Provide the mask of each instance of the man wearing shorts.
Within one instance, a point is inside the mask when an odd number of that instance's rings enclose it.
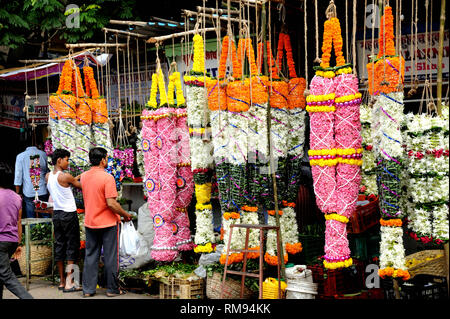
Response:
[[[81,182],[70,174],[63,172],[68,169],[70,152],[64,149],[56,149],[52,155],[52,163],[54,166],[54,170],[46,175],[47,186],[54,204],[53,209],[53,220],[55,236],[55,241],[54,245],[55,253],[55,260],[58,266],[60,277],[60,284],[58,289],[67,292],[81,291],[81,288],[74,283],[71,276],[72,270],[70,265],[74,265],[78,258],[80,246],[80,231],[76,205],[71,186],[81,188]],[[66,278],[64,270],[64,261],[66,261],[68,266],[68,273]]]

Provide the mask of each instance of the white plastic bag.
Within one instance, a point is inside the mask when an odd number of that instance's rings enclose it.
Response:
[[[139,234],[135,228],[132,221],[127,221],[129,222],[121,223],[121,227],[119,247],[119,255],[137,255],[140,245],[140,241]]]
[[[144,238],[139,232],[138,236],[140,240],[140,243],[137,255],[129,255],[119,254],[119,266],[121,270],[130,269],[134,269],[142,267],[149,263],[151,259],[149,247],[146,240]]]

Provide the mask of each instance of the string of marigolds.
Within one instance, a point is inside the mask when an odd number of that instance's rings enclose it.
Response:
[[[324,24],[321,65],[314,68],[316,72],[311,82],[306,110],[310,113],[310,124],[311,128],[309,157],[312,171],[317,204],[319,208],[325,215],[326,224],[324,266],[330,269],[348,267],[353,264],[348,243],[346,227],[350,216],[356,209],[356,204],[361,177],[360,173],[362,162],[363,149],[360,133],[361,129],[359,109],[361,101],[361,95],[358,91],[358,80],[352,72],[352,64],[346,64],[342,49],[343,43],[339,19],[335,17],[330,17]],[[330,66],[331,52],[333,45],[336,57],[336,67]]]

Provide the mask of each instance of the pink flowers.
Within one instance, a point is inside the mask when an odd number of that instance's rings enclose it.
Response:
[[[153,259],[160,261],[173,261],[180,250],[187,250],[192,249],[192,243],[190,238],[189,221],[186,209],[189,205],[194,190],[193,175],[190,166],[189,134],[184,110],[165,107],[150,111],[143,110],[142,149],[144,156],[145,177],[144,182],[148,195],[148,202],[151,215],[154,220],[155,235],[151,254]]]
[[[348,219],[356,209],[356,205],[361,178],[360,174],[362,137],[360,133],[361,129],[359,106],[361,99],[358,90],[358,80],[354,74],[347,74],[343,73],[333,78],[326,78],[316,75],[312,80],[310,86],[310,93],[315,96],[312,100],[329,99],[331,93],[335,95],[332,104],[335,108],[335,112],[317,111],[310,113],[310,143],[312,154],[319,152],[322,156],[310,156],[312,173],[317,204],[323,213],[335,213]],[[341,220],[330,219],[326,221],[325,246],[325,255],[328,263],[339,263],[329,267],[344,265],[343,261],[349,259],[350,253],[347,240],[346,223]]]

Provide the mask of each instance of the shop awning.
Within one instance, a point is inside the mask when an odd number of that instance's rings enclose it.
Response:
[[[17,81],[34,80],[60,74],[64,64],[64,61],[72,57],[78,67],[82,68],[87,60],[90,66],[91,65],[101,66],[106,64],[107,61],[111,58],[111,54],[102,54],[98,56],[93,55],[92,50],[85,50],[74,54],[56,58],[55,62],[39,63],[17,68],[6,69],[0,71],[0,80]]]

